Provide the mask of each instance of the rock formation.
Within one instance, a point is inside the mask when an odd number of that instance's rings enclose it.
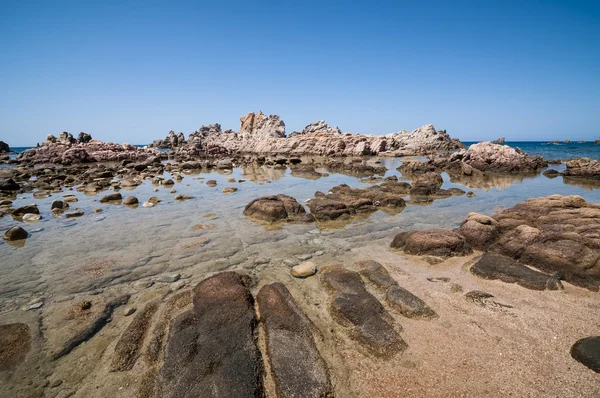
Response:
[[[3,141],[0,141],[0,154],[9,153],[11,153],[12,152],[8,144]]]
[[[176,134],[174,131],[170,131],[168,135],[164,139],[160,140],[156,140],[148,146],[152,148],[170,149],[174,149],[178,147],[186,144],[185,135],[181,132]]]
[[[121,161],[127,160],[136,162],[143,161],[160,155],[156,150],[142,149],[129,144],[125,144],[107,143],[92,139],[91,135],[82,132],[77,140],[70,133],[64,132],[57,137],[52,135],[48,135],[42,145],[25,151],[16,158],[19,163],[29,163],[33,164],[46,163],[61,163],[65,164],[89,162],[98,162]]]
[[[453,153],[447,162],[446,167],[462,170],[464,174],[472,173],[473,169],[476,171],[486,172],[485,171],[502,173],[519,172],[531,172],[536,171],[547,165],[547,164],[541,156],[530,156],[518,148],[513,148],[509,146],[496,144],[489,142],[481,142],[470,146],[467,150],[463,150]]]
[[[340,128],[328,126],[325,121],[314,122],[304,128],[302,132],[291,133],[289,137],[285,137],[285,125],[278,115],[267,116],[260,112],[246,114],[241,119],[239,135],[229,131],[221,132],[220,125],[214,125],[216,128],[203,128],[191,134],[187,144],[178,148],[175,158],[182,161],[191,160],[201,155],[228,156],[241,154],[298,156],[303,155],[346,156],[378,155],[393,156],[428,154],[441,150],[451,150],[464,147],[457,139],[452,139],[444,130],[436,131],[433,125],[426,125],[410,133],[404,132],[380,136],[353,134],[341,134]]]

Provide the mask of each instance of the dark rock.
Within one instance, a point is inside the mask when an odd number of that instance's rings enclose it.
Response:
[[[318,199],[313,199],[308,202],[308,206],[311,212],[315,219],[319,221],[323,221],[332,220],[340,217],[346,215],[354,214],[355,210],[347,207],[345,203],[337,200],[317,198]]]
[[[119,202],[122,200],[122,196],[121,193],[115,193],[107,195],[103,196],[100,200],[100,203],[115,202]]]
[[[265,196],[252,200],[245,208],[243,214],[246,216],[257,220],[270,222],[283,221],[304,221],[306,218],[306,211],[303,206],[298,203],[295,198],[280,194],[281,195]]]
[[[508,283],[516,283],[521,286],[535,290],[561,290],[563,287],[560,281],[555,277],[536,271],[518,263],[509,257],[497,254],[486,253],[478,259],[476,263],[471,268],[472,273],[484,279],[498,279]]]
[[[403,315],[409,318],[434,318],[438,316],[424,301],[407,290],[397,285],[393,285],[387,290],[385,298],[387,303],[393,308],[400,312]]]
[[[51,205],[51,211],[58,212],[64,211],[69,208],[69,204],[63,201],[59,200],[54,200]]]
[[[139,202],[138,198],[134,196],[129,196],[124,199],[123,204],[126,205],[130,206],[137,205]]]
[[[111,371],[124,371],[132,369],[139,356],[141,347],[153,316],[158,308],[159,302],[156,300],[147,304],[142,311],[138,312],[117,343],[115,347],[115,352],[111,364]]]
[[[13,323],[0,325],[0,372],[5,372],[14,370],[17,366],[23,362],[31,348],[31,337],[29,325],[22,323]]]
[[[591,336],[579,340],[571,347],[571,356],[575,359],[595,372],[600,374],[600,336]]]
[[[83,211],[74,211],[74,212],[66,214],[65,217],[68,218],[76,218],[81,217],[85,214],[84,213]]]
[[[215,180],[209,180],[206,182],[207,186],[212,187],[216,187],[217,185],[217,181]]]
[[[340,266],[330,266],[321,270],[321,282],[328,291],[332,294],[329,309],[332,316],[339,324],[349,327],[349,336],[363,346],[373,354],[385,358],[390,358],[408,347],[391,325],[383,317],[389,316],[380,302],[366,290],[359,274],[345,269]]]
[[[312,397],[317,398],[330,396],[332,389],[327,368],[313,341],[312,330],[314,326],[298,306],[285,286],[280,283],[263,286],[257,296],[257,300],[260,311],[260,320],[264,327],[266,334],[267,351],[271,370],[279,397]]]
[[[28,205],[20,207],[14,210],[12,214],[13,217],[18,218],[22,217],[25,214],[40,214],[38,207],[34,204],[30,204],[32,205]]]
[[[468,217],[462,222],[458,230],[459,233],[464,236],[469,244],[473,247],[482,250],[486,249],[490,245],[499,237],[498,222],[491,217],[476,213],[469,213]]]
[[[0,140],[0,153],[6,153],[11,152],[9,145],[3,141]]]
[[[560,174],[561,173],[556,170],[552,169],[551,169],[544,171],[542,174],[547,177],[550,178],[554,178],[559,176]]]
[[[256,319],[253,298],[248,288],[249,278],[233,272],[226,272],[218,274],[199,283],[194,289],[194,309],[180,315],[172,321],[160,376],[157,396],[166,397],[262,397],[264,393],[262,382],[263,367],[260,353],[257,347],[255,337]]]
[[[8,230],[4,233],[3,238],[4,240],[11,241],[22,240],[27,238],[29,233],[19,226],[13,226]]]
[[[447,257],[448,256],[462,256],[472,253],[472,249],[465,237],[453,231],[440,229],[429,230],[402,232],[396,235],[391,244],[391,248],[402,249],[408,254],[421,255],[425,254],[430,255]]]
[[[356,264],[358,266],[360,274],[364,276],[372,283],[378,288],[385,291],[390,287],[398,283],[390,276],[388,272],[380,263],[370,260],[364,260],[366,261],[361,261]]]
[[[15,182],[12,178],[0,178],[0,191],[16,191],[20,190],[20,188],[19,184]]]

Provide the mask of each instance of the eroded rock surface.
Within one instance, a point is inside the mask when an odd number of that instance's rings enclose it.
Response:
[[[257,347],[255,338],[256,318],[253,298],[248,288],[250,281],[248,277],[232,272],[225,272],[206,279],[198,284],[194,289],[194,309],[181,314],[172,321],[167,344],[165,348],[164,361],[157,385],[157,396],[166,397],[260,397],[264,395],[262,380],[263,367],[260,353]]]
[[[433,230],[414,231],[402,232],[396,235],[391,243],[391,247],[395,249],[402,249],[406,254],[421,255],[429,255],[445,257],[456,256],[463,256],[472,253],[472,249],[465,237],[455,231],[439,229],[431,229]]]
[[[340,324],[348,327],[350,337],[355,340],[373,354],[380,357],[389,358],[406,349],[407,345],[395,330],[384,318],[389,316],[380,302],[371,294],[367,291],[359,274],[339,266],[329,266],[321,271],[321,283],[331,294],[329,310],[333,318]]]
[[[312,221],[311,217],[306,215],[306,211],[303,206],[298,203],[295,198],[290,197],[286,195],[280,194],[281,195],[265,196],[253,200],[244,208],[244,215],[251,218],[261,221],[271,222],[284,221]]]
[[[31,333],[28,325],[23,323],[0,324],[0,372],[12,371],[21,363],[23,362],[31,347]]]
[[[314,342],[312,332],[313,324],[300,309],[285,286],[279,282],[262,287],[257,296],[257,300],[260,312],[260,320],[264,327],[266,337],[268,357],[272,374],[276,385],[278,396],[283,398],[302,397],[313,398],[328,397],[332,392],[328,370],[324,361],[317,349]]]
[[[471,269],[472,273],[484,279],[498,279],[508,283],[516,283],[521,286],[535,290],[560,290],[563,288],[561,283],[556,277],[544,274],[518,263],[509,257],[498,254],[486,253],[478,259]]]

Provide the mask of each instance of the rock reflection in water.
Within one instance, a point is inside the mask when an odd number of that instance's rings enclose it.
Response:
[[[463,185],[469,188],[477,188],[486,190],[486,191],[492,188],[502,189],[506,189],[517,183],[522,183],[527,180],[532,180],[539,177],[540,173],[514,174],[496,174],[488,173],[481,175],[475,175],[469,176],[456,173],[448,173],[450,182]]]

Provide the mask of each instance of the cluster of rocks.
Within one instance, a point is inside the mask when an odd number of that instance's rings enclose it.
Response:
[[[70,133],[62,132],[58,138],[52,135],[48,135],[42,145],[25,151],[17,157],[16,163],[23,164],[38,164],[42,163],[67,164],[90,162],[117,162],[125,161],[142,162],[159,155],[157,151],[149,149],[142,149],[130,144],[125,144],[107,143],[92,139],[91,135],[82,132],[76,140]]]
[[[164,139],[160,140],[155,140],[148,146],[151,148],[170,149],[174,149],[187,143],[184,134],[180,132],[176,134],[174,131],[170,131]]]
[[[276,115],[267,116],[261,112],[255,113],[251,112],[240,118],[240,129],[238,134],[231,131],[222,132],[219,125],[210,126],[190,134],[187,144],[178,148],[176,154],[176,159],[189,160],[202,155],[230,156],[238,154],[273,155],[283,155],[288,156],[299,155],[348,156],[381,155],[396,156],[432,153],[441,150],[452,150],[464,147],[459,141],[450,137],[444,130],[436,131],[432,125],[426,125],[409,133],[405,132],[389,134],[385,136],[342,134],[340,128],[328,126],[325,121],[319,121],[306,126],[302,132],[294,132],[286,138],[284,122]]]
[[[409,254],[438,256],[442,257],[468,255],[475,249],[496,254],[483,256],[470,270],[478,276],[518,283],[531,289],[560,289],[560,279],[597,292],[600,288],[600,205],[589,203],[579,196],[552,195],[548,197],[529,199],[492,217],[476,213],[470,213],[457,230],[432,230],[401,232],[391,242],[391,248],[400,249]]]

